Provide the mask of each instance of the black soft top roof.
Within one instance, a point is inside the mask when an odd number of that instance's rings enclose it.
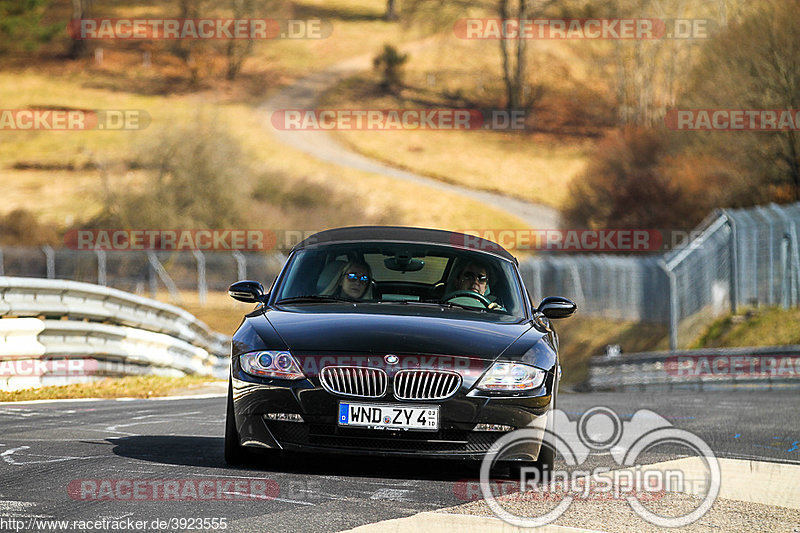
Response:
[[[296,245],[292,251],[325,243],[354,242],[402,242],[432,244],[450,246],[457,248],[485,252],[517,263],[517,259],[497,243],[479,237],[456,232],[424,228],[393,226],[351,226],[326,230],[312,235]]]

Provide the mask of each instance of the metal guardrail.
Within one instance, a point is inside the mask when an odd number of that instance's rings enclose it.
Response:
[[[800,345],[722,348],[634,353],[615,356],[597,356],[591,359],[589,367],[589,389],[596,391],[610,390],[617,391],[648,390],[712,390],[736,388],[749,389],[800,388]]]
[[[80,282],[29,278],[0,277],[0,388],[11,389],[86,381],[112,375],[160,374],[171,375],[196,374],[223,377],[227,374],[229,346],[227,337],[213,331],[185,310],[115,289]]]

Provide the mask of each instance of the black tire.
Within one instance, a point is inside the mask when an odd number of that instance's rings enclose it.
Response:
[[[232,383],[229,381],[228,395],[227,400],[226,418],[224,447],[224,456],[225,462],[229,465],[241,465],[247,462],[250,454],[240,443],[239,435],[236,426],[232,393]]]
[[[549,482],[554,467],[555,459],[555,450],[551,446],[547,446],[543,443],[540,449],[539,455],[536,462],[536,465],[540,473],[542,482],[545,483]],[[552,415],[547,423],[546,430],[551,434],[555,434],[554,419]],[[556,409],[557,397],[557,389],[558,383],[555,384],[556,390],[553,399],[551,408],[551,412]]]
[[[538,469],[540,473],[540,479],[542,483],[549,483],[554,466],[555,458],[555,451],[549,446],[543,444],[536,462],[535,465]]]

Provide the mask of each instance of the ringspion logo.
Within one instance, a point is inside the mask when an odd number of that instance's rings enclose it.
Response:
[[[570,479],[543,486],[541,490],[526,490],[518,481],[506,480],[491,480],[489,486],[490,493],[496,498],[504,497],[515,502],[525,501],[530,502],[561,502],[565,497],[570,496],[583,501],[627,501],[628,497],[634,496],[638,501],[657,501],[663,499],[666,493],[663,489],[652,489],[643,487],[627,486],[618,472],[615,479],[613,474],[605,478],[596,479],[574,476]],[[480,480],[472,479],[458,481],[453,486],[454,496],[463,501],[478,501],[483,499]]]
[[[587,410],[578,421],[570,421],[566,413],[558,409],[551,411],[552,427],[558,428],[557,432],[541,428],[528,427],[507,433],[495,441],[482,460],[480,471],[480,492],[490,509],[505,522],[519,527],[540,527],[556,520],[583,494],[608,494],[607,498],[624,499],[641,519],[660,527],[683,527],[696,521],[708,512],[719,494],[721,479],[720,465],[714,453],[705,441],[689,431],[675,427],[670,422],[653,411],[642,409],[634,413],[630,421],[624,423],[610,407],[598,406]],[[534,443],[551,448],[572,470],[554,469],[549,471],[549,480],[542,480],[537,467],[522,467],[520,471],[519,492],[496,496],[490,473],[494,463],[507,455],[513,455],[520,446]],[[678,447],[691,465],[698,459],[703,467],[682,466],[680,461],[666,466],[641,464],[641,455],[659,446]],[[643,503],[662,498],[665,492],[696,494],[691,506],[656,513]],[[598,466],[589,471],[586,462],[589,456],[608,453],[619,469]],[[519,515],[520,508],[508,505],[520,500],[557,501],[555,507],[530,506],[525,508],[531,514]]]

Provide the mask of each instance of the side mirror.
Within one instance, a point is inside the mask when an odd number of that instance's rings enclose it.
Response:
[[[228,290],[230,296],[236,300],[248,303],[252,303],[263,302],[265,299],[264,288],[262,284],[256,281],[248,280],[239,281],[231,285]]]
[[[577,308],[576,304],[567,298],[556,296],[547,297],[542,300],[537,310],[539,312],[549,319],[554,319],[567,318],[574,314]]]

